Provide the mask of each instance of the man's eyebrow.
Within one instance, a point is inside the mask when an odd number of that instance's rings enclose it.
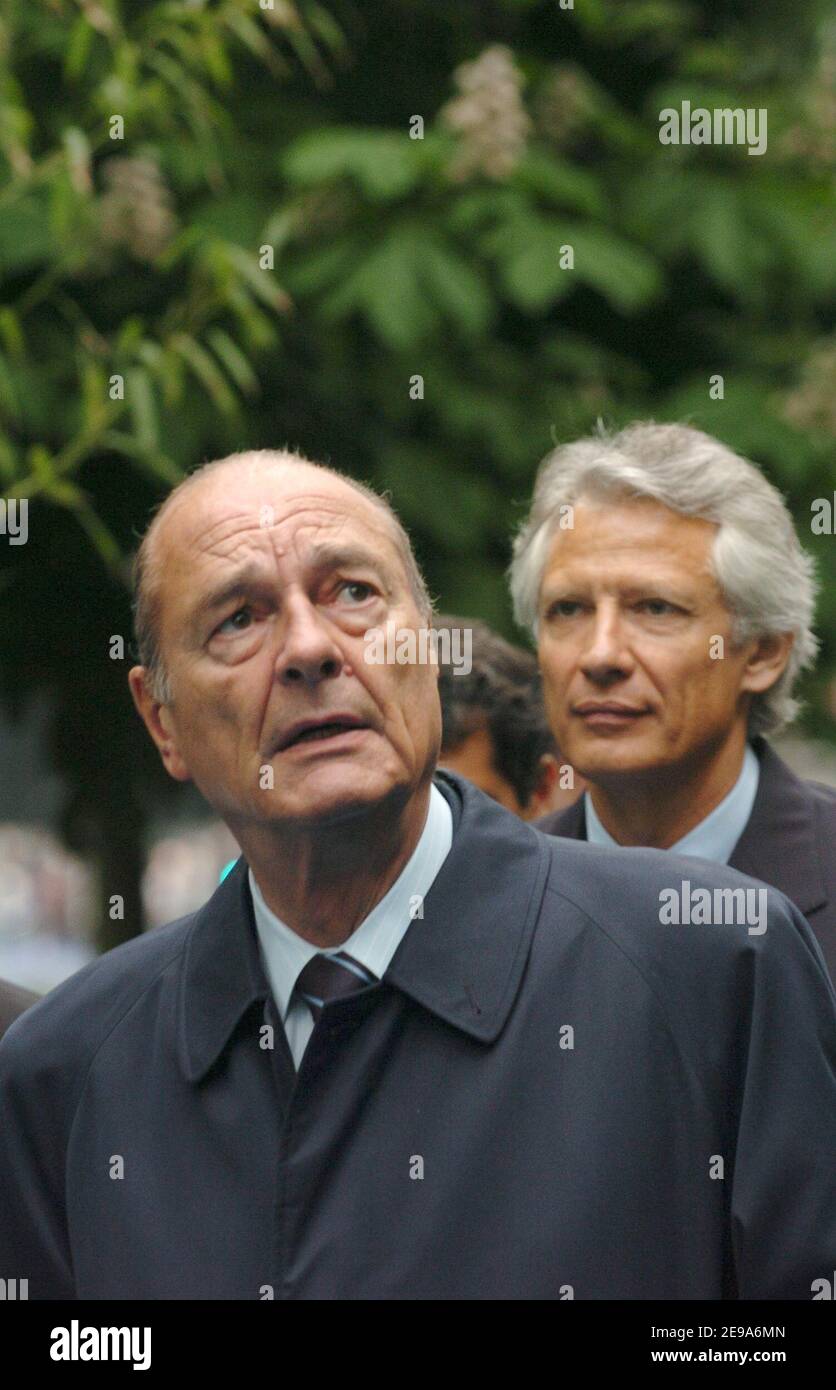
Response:
[[[358,565],[372,568],[388,579],[392,578],[391,570],[384,557],[362,545],[343,542],[321,542],[311,547],[310,555],[313,564],[317,569],[340,568]]]
[[[246,595],[258,587],[267,585],[263,570],[248,566],[236,572],[222,584],[211,590],[200,598],[194,606],[191,615],[191,620],[194,625],[223,607],[232,600]]]
[[[630,581],[618,586],[618,592],[623,599],[629,601],[663,593],[672,601],[684,604],[695,601],[692,588],[684,586],[679,576],[665,576],[650,577],[645,581]],[[574,598],[589,592],[592,586],[592,581],[588,579],[577,581],[556,579],[551,582],[544,582],[541,594],[541,602],[547,603],[559,598]]]
[[[246,597],[256,589],[268,587],[271,581],[260,568],[247,566],[233,574],[222,584],[211,590],[197,601],[190,616],[191,625],[196,626],[235,599]],[[383,558],[361,546],[342,543],[324,542],[311,548],[310,557],[313,567],[318,570],[322,570],[353,566],[362,566],[374,569],[381,577],[391,582],[391,571]]]

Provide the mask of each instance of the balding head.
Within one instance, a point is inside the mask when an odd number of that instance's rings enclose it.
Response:
[[[366,485],[292,450],[265,450],[243,451],[205,464],[188,475],[163,501],[148,527],[137,552],[134,564],[134,629],[139,662],[145,668],[152,696],[162,704],[171,704],[174,695],[164,661],[161,638],[164,570],[173,545],[177,519],[183,517],[182,508],[205,498],[208,490],[224,489],[234,490],[243,483],[248,487],[262,475],[285,469],[297,473],[306,470],[336,478],[363,497],[383,515],[401,559],[411,592],[423,619],[429,623],[433,613],[433,604],[414,556],[409,538],[387,499]],[[259,524],[270,525],[269,505],[265,504]]]
[[[247,852],[269,874],[278,841],[302,840],[319,856],[332,826],[357,821],[364,855],[393,816],[420,834],[442,730],[436,661],[379,660],[367,637],[390,628],[415,640],[431,619],[432,608],[405,535],[387,503],[368,488],[296,454],[266,452],[231,457],[199,471],[168,497],[149,530],[138,558],[137,633],[144,661],[127,673],[132,697],[171,777],[195,783]]]

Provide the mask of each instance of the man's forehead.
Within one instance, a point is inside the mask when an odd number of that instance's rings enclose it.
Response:
[[[681,555],[685,559],[693,549],[701,550],[712,541],[718,528],[713,522],[700,518],[686,516],[652,499],[630,499],[618,498],[611,501],[582,500],[574,504],[573,524],[556,530],[552,536],[549,551],[549,559],[559,562],[564,555],[581,559],[596,544],[612,555],[633,555],[637,561],[652,563],[660,553]],[[648,539],[651,535],[653,549],[648,549]]]
[[[315,540],[318,533],[370,533],[377,544],[383,537],[395,544],[394,528],[384,510],[339,477],[306,464],[288,464],[280,468],[232,466],[207,477],[174,499],[168,514],[161,517],[157,541],[159,563],[164,567],[171,560],[192,561],[211,554],[220,558],[234,551],[237,545],[262,533],[286,542]]]
[[[602,580],[605,575],[628,584],[633,580],[644,581],[654,577],[712,579],[711,545],[718,528],[712,521],[685,516],[652,499],[618,499],[610,501],[582,501],[575,506],[574,525],[555,532],[550,543],[543,578],[559,582],[562,574]]]

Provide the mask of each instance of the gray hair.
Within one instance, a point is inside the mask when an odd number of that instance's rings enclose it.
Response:
[[[599,423],[597,434],[554,449],[539,466],[530,512],[515,537],[509,574],[516,621],[537,636],[539,592],[545,566],[564,507],[586,497],[652,498],[681,515],[713,521],[719,527],[711,551],[712,571],[732,615],[732,639],[738,646],[756,637],[792,633],[794,640],[786,668],[770,690],[753,695],[749,712],[749,735],[775,733],[795,718],[801,705],[791,694],[801,671],[813,666],[819,643],[812,629],[817,588],[813,558],[800,545],[784,498],[756,467],[710,436],[686,425],[639,422],[612,434]]]
[[[326,465],[317,463],[294,451],[265,449],[238,453],[206,463],[193,471],[166,496],[155,513],[141,541],[133,562],[133,608],[135,641],[139,663],[145,668],[148,687],[154,699],[162,704],[171,705],[174,697],[171,680],[164,664],[160,647],[161,589],[160,565],[155,552],[154,537],[171,503],[209,475],[225,467],[244,462],[270,467],[303,464],[339,478],[358,492],[382,512],[391,525],[395,544],[403,564],[410,591],[425,622],[430,623],[434,612],[434,604],[414,555],[409,537],[386,496],[375,491],[369,486]]]

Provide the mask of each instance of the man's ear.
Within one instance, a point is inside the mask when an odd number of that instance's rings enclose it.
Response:
[[[751,653],[745,664],[741,686],[741,691],[753,693],[765,692],[773,686],[784,672],[792,650],[794,639],[794,633],[782,633],[762,636],[753,642]]]
[[[149,688],[147,667],[135,666],[128,673],[129,686],[135,706],[159,751],[166,770],[176,781],[191,781],[191,775],[178,750],[176,736],[169,708],[154,699]]]
[[[545,753],[539,758],[538,769],[538,781],[525,806],[525,819],[536,819],[547,814],[553,809],[552,798],[559,778],[559,767],[556,757],[550,753]]]

